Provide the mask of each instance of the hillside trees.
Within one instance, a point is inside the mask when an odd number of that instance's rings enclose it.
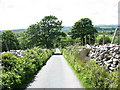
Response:
[[[58,44],[57,43],[58,38],[62,36],[66,36],[65,33],[64,34],[61,30],[62,27],[63,29],[62,22],[63,21],[59,21],[57,17],[53,16],[49,15],[51,16],[45,16],[41,21],[36,23],[37,24],[33,24],[29,26],[27,31],[26,34],[28,37],[29,42],[30,40],[29,44],[33,45],[30,47],[35,46],[41,46],[47,48],[51,48],[55,46],[54,43]]]
[[[81,42],[82,45],[87,44],[94,44],[95,42],[95,35],[97,32],[95,28],[92,24],[92,21],[88,18],[82,18],[82,19],[76,22],[75,23],[73,27],[72,28],[71,33],[70,31],[71,36],[73,39],[80,38]]]
[[[14,31],[8,30],[3,32],[2,33],[2,51],[6,51],[19,49],[19,43],[17,39],[17,36],[12,32]]]
[[[30,48],[32,44],[31,45],[30,41],[28,37],[28,33],[27,35],[26,31],[22,31],[20,34],[20,37],[18,39],[21,49],[25,49]]]

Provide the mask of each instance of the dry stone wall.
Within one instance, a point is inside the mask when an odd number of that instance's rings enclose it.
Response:
[[[108,69],[110,71],[112,71],[119,68],[120,66],[120,45],[111,44],[109,45],[105,45],[91,46],[91,50],[89,54],[89,56],[95,60],[97,64],[105,66],[107,70]]]
[[[23,55],[25,51],[23,50],[11,50],[6,52],[11,53],[18,57],[23,57]],[[5,53],[4,51],[3,53]]]

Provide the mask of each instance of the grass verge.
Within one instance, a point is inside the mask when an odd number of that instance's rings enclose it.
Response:
[[[94,60],[90,60],[86,62],[87,61],[80,60],[78,56],[77,58],[78,54],[78,50],[77,49],[79,48],[71,47],[66,47],[68,48],[61,49],[61,51],[63,55],[67,61],[68,63],[72,68],[74,72],[78,78],[82,83],[82,85],[86,88],[116,88],[118,89],[120,85],[119,74],[119,72],[117,70],[113,72],[108,72],[105,68],[104,66],[100,66],[97,64],[96,63]]]

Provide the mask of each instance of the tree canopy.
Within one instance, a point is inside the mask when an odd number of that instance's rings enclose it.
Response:
[[[90,43],[94,43],[95,39],[95,35],[93,34],[97,33],[97,31],[93,25],[92,26],[92,21],[88,18],[82,18],[82,19],[76,22],[75,23],[73,27],[72,25],[71,33],[70,31],[71,36],[73,39],[80,38],[80,39],[82,43],[82,44],[89,43],[90,44],[89,40],[92,42]]]
[[[62,23],[62,21],[59,21],[57,17],[51,15],[49,16],[45,16],[41,21],[36,23],[37,24],[33,24],[29,26],[27,31],[26,34],[28,36],[28,40],[30,41],[29,43],[33,46],[41,46],[39,45],[46,47],[46,48],[50,48],[54,46],[54,44],[59,37],[62,36],[66,36],[66,34],[61,31],[61,28],[63,28]]]
[[[3,32],[2,33],[2,51],[6,51],[19,49],[19,43],[17,39],[17,37],[11,30],[7,30]]]

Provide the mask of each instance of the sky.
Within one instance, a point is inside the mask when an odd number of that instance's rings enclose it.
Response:
[[[29,27],[29,25],[34,24],[37,22],[39,22],[45,16],[53,15],[57,17],[58,19],[63,21],[63,26],[73,26],[75,22],[81,19],[82,18],[90,18],[92,21],[94,26],[95,25],[99,25],[103,24],[107,25],[114,24],[118,24],[118,4],[119,0],[0,0],[0,30],[4,30],[19,29],[25,29]]]

